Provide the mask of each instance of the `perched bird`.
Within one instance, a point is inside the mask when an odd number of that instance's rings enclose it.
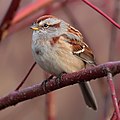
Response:
[[[32,31],[33,29],[32,40],[32,47],[33,55],[36,61],[40,67],[49,73],[54,75],[57,76],[64,72],[69,73],[75,72],[80,70],[86,67],[86,64],[95,65],[95,62],[93,53],[90,47],[83,41],[83,37],[81,33],[76,29],[61,19],[55,17],[55,16],[50,15],[46,15],[39,18],[35,21],[31,27]],[[88,82],[79,83],[79,84],[83,94],[84,99],[87,105],[95,110],[97,110],[97,105],[96,100],[93,93],[91,88],[89,82]]]

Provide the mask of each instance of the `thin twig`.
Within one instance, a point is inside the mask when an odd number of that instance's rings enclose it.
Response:
[[[88,1],[89,0],[81,0],[92,8],[103,16],[114,25],[119,29],[120,29],[120,25],[117,23],[111,18],[99,9]]]
[[[56,109],[55,104],[55,93],[51,92],[47,94],[45,98],[46,102],[46,113],[45,111],[46,115],[44,116],[46,116],[46,120],[56,120],[56,111],[55,107]],[[48,79],[53,78],[53,75],[48,76],[50,75],[49,74],[45,72],[44,71],[45,78]]]
[[[117,98],[114,85],[113,80],[112,74],[110,70],[109,69],[108,67],[107,69],[107,79],[110,89],[113,103],[117,116],[117,119],[120,120],[120,111],[119,110]]]
[[[25,82],[33,69],[35,67],[36,63],[37,62],[34,62],[28,72],[24,78],[20,83],[15,90],[16,91],[20,89],[21,86],[22,88],[22,86]]]
[[[1,110],[8,107],[29,99],[31,99],[35,97],[40,96],[55,90],[62,88],[66,86],[75,84],[79,82],[83,82],[92,80],[98,78],[102,77],[107,76],[106,68],[109,68],[113,75],[120,73],[120,61],[116,61],[118,62],[111,62],[104,64],[99,65],[94,67],[81,70],[82,71],[67,74],[63,74],[60,81],[59,80],[59,84],[57,83],[56,78],[50,79],[50,80],[46,82],[46,85],[42,83],[42,84],[40,83],[35,85],[18,91],[14,91],[4,97],[1,97],[0,100],[0,110]],[[47,89],[44,89],[45,88]]]
[[[46,118],[47,116],[46,120],[56,120],[56,115],[55,102],[55,96],[54,98],[55,94],[56,93],[51,92],[47,94],[46,97],[46,107],[47,105],[46,110],[46,114],[47,112]]]

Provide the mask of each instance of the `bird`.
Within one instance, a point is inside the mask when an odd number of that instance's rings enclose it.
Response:
[[[33,56],[37,64],[45,71],[53,75],[58,76],[63,72],[68,73],[76,72],[86,68],[86,65],[90,65],[94,66],[96,65],[94,55],[91,49],[84,41],[83,35],[78,30],[73,27],[68,23],[63,20],[52,15],[46,15],[39,17],[30,27],[32,30],[32,50]],[[89,82],[79,82],[79,85],[83,94],[83,99],[84,97],[85,102],[88,107],[94,109],[92,110],[97,110],[97,104],[96,99]]]

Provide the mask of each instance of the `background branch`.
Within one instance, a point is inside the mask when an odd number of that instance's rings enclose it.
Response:
[[[19,6],[21,0],[12,0],[12,1],[3,19],[1,24],[0,25],[0,42],[3,36],[4,37],[5,34],[3,33],[7,31],[6,30],[10,27],[11,23],[12,20]]]
[[[78,72],[67,74],[62,75],[59,85],[56,78],[54,78],[46,82],[46,85],[42,83],[34,85],[34,86],[23,89],[19,91],[15,91],[11,93],[4,97],[1,97],[0,100],[0,110],[1,110],[5,108],[10,106],[15,105],[20,102],[42,95],[50,92],[64,87],[66,86],[75,84],[79,82],[90,81],[92,79],[94,79],[106,76],[107,75],[107,71],[106,68],[109,68],[110,72],[111,70],[112,75],[116,75],[116,74],[120,73],[120,61],[116,61],[118,62],[111,62],[104,64],[102,64],[98,66],[86,69],[84,69]],[[47,89],[44,89],[45,88]]]

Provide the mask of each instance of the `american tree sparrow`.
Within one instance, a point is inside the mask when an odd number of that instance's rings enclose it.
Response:
[[[86,63],[87,64],[95,65],[94,56],[92,51],[88,45],[83,41],[83,37],[81,33],[73,27],[64,21],[55,17],[55,16],[50,15],[46,15],[36,19],[38,20],[32,24],[31,29],[33,30],[32,41],[32,49],[35,60],[39,65],[42,68],[46,71],[56,76],[57,76],[64,72],[69,73],[75,72],[80,70],[86,67]],[[89,82],[85,82],[83,83],[79,83],[81,89],[86,103],[87,105],[95,110],[97,110],[97,107],[96,100],[93,93],[91,88]]]

